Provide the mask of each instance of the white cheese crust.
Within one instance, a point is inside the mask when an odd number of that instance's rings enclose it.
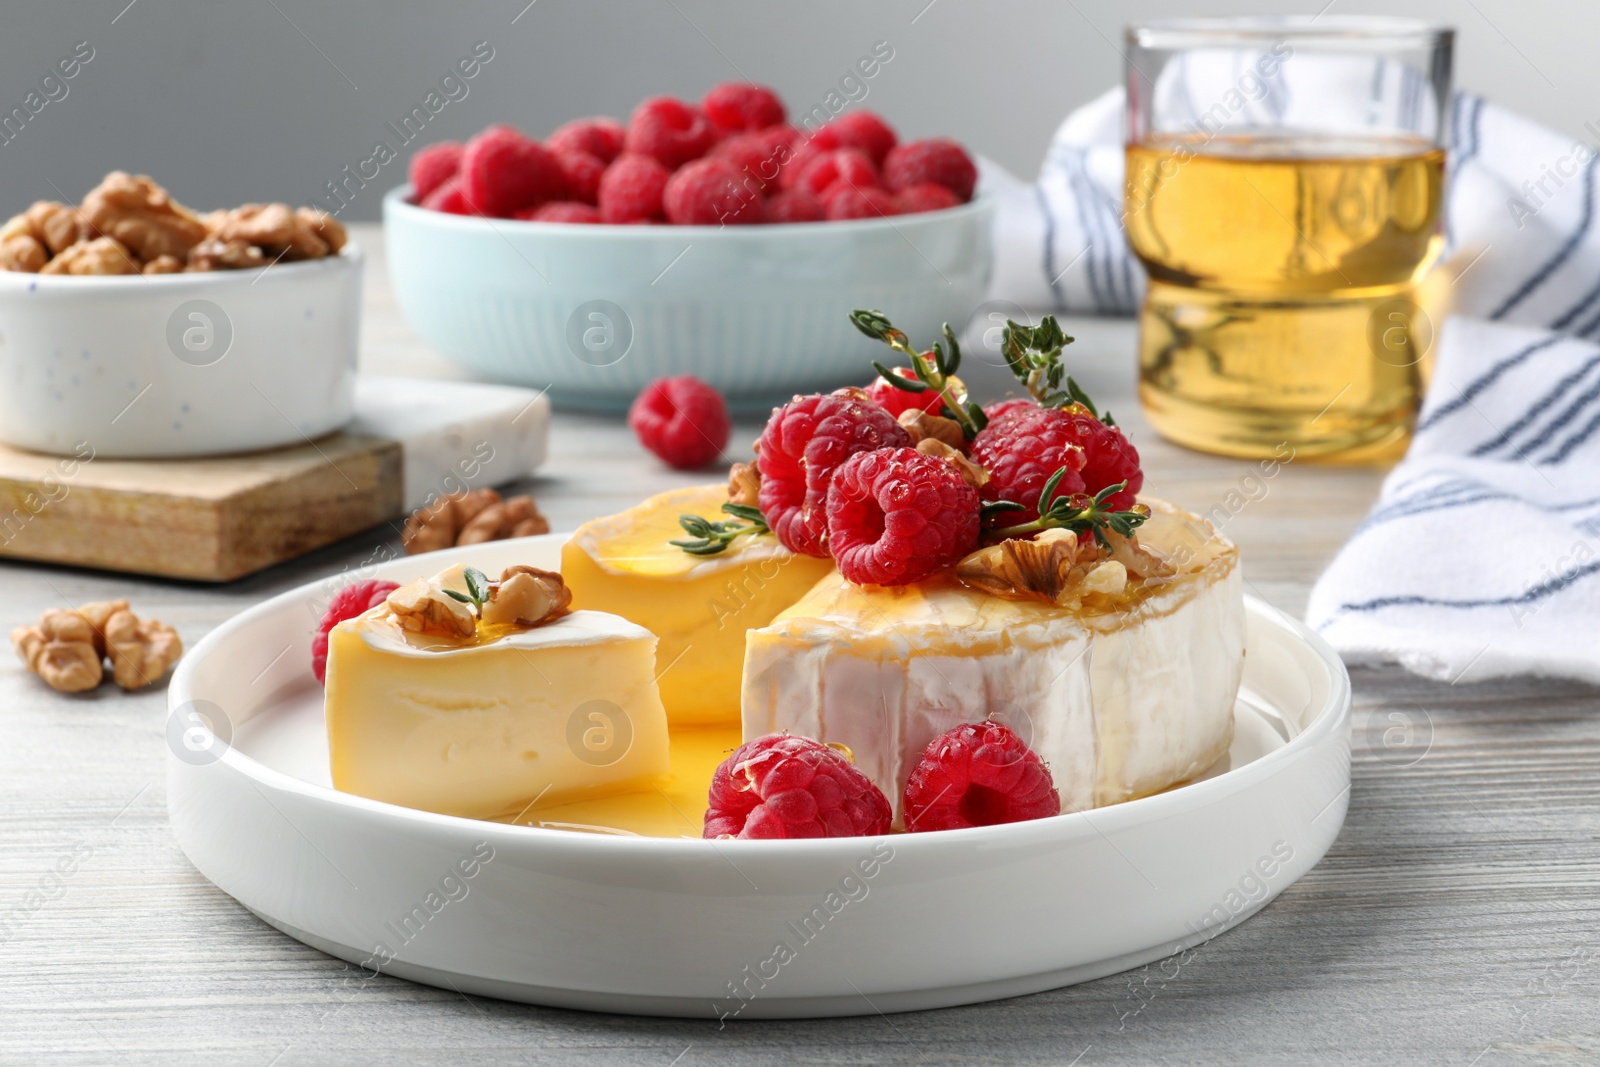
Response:
[[[958,725],[991,718],[1013,727],[1049,765],[1066,812],[1098,807],[1159,791],[1204,771],[1226,752],[1232,736],[1233,708],[1243,666],[1244,614],[1237,550],[1203,520],[1159,501],[1147,500],[1156,512],[1139,540],[1178,564],[1179,572],[1130,606],[1074,612],[1044,604],[1003,600],[943,580],[898,590],[864,589],[830,576],[797,605],[748,637],[742,703],[745,738],[781,730],[844,745],[897,809],[908,777],[932,738]]]

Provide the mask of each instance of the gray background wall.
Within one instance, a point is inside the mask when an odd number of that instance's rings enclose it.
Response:
[[[875,40],[889,41],[896,56],[870,84],[865,105],[881,110],[906,135],[950,134],[1024,175],[1034,174],[1052,130],[1069,109],[1120,79],[1120,29],[1131,20],[1185,14],[1316,13],[1327,1],[981,0],[533,0],[394,0],[133,0],[7,0],[0,22],[0,113],[18,107],[80,40],[89,42],[95,57],[0,150],[0,210],[7,214],[40,197],[77,199],[112,167],[150,173],[191,206],[207,208],[255,200],[312,201],[348,167],[370,157],[388,122],[400,120],[480,40],[491,44],[495,56],[429,124],[426,139],[464,138],[491,121],[509,121],[540,137],[568,117],[601,112],[623,117],[640,97],[661,92],[696,97],[716,81],[744,76],[773,85],[795,106],[818,102]],[[1334,0],[1330,12],[1409,14],[1458,26],[1458,82],[1577,137],[1586,121],[1600,120],[1600,9],[1588,0],[1394,0],[1383,5]],[[381,191],[403,181],[404,155],[354,198],[343,218],[376,219]]]

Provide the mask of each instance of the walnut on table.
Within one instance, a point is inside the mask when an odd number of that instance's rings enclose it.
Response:
[[[439,497],[433,504],[418,509],[407,520],[401,537],[407,554],[417,554],[454,546],[549,533],[549,524],[530,495],[504,498],[494,489],[483,488]]]
[[[143,269],[143,273],[148,275],[155,274],[165,274],[182,272],[185,268],[184,262],[176,257],[164,254],[146,263]]]
[[[11,634],[13,644],[23,662],[49,685],[61,692],[80,692],[96,688],[104,676],[104,659],[111,658],[113,680],[126,691],[141,688],[161,678],[182,655],[182,642],[173,628],[154,619],[140,620],[130,609],[126,600],[87,603],[75,610],[53,609],[45,612],[37,625],[16,628]]]
[[[117,239],[143,261],[166,255],[182,258],[187,256],[191,248],[207,236],[206,227],[195,213],[172,200],[166,190],[146,176],[113,170],[85,198],[81,209],[84,219],[94,232]]]
[[[81,241],[68,247],[44,265],[39,271],[43,274],[78,275],[124,275],[141,273],[144,265],[121,242],[109,235]]]

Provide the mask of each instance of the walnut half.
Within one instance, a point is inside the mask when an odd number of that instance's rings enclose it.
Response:
[[[80,692],[95,688],[104,676],[103,659],[110,657],[113,679],[125,690],[134,690],[159,680],[182,655],[182,642],[173,628],[154,619],[142,620],[129,610],[126,600],[87,603],[75,610],[52,609],[44,614],[36,626],[18,628],[12,632],[13,645],[27,666],[60,692]]]
[[[491,585],[489,598],[482,606],[482,620],[488,624],[532,628],[554,620],[569,613],[572,597],[560,574],[524,565],[514,565],[504,570],[499,581]]]
[[[1087,576],[1098,560],[1098,551],[1092,539],[1081,544],[1075,534],[1065,529],[1051,529],[1041,533],[1033,540],[1011,539],[977,550],[961,560],[956,569],[957,578],[965,585],[1004,599],[1029,600],[1057,603]]]

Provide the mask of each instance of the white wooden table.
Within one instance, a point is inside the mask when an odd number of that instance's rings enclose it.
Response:
[[[1344,831],[1323,863],[1253,919],[1188,955],[1077,987],[973,1008],[888,1017],[740,1024],[590,1015],[480,999],[387,978],[352,982],[353,968],[272,930],[202,878],[181,854],[166,825],[164,691],[125,695],[108,685],[89,698],[62,698],[17,667],[0,669],[0,1063],[421,1063],[590,1064],[947,1063],[1309,1063],[1408,1062],[1486,1066],[1519,1060],[1600,1063],[1600,692],[1573,684],[1527,681],[1441,686],[1391,670],[1356,672],[1354,787]],[[1241,544],[1251,591],[1298,615],[1313,579],[1369,505],[1382,472],[1290,464],[1268,481],[1249,478],[1255,465],[1187,453],[1159,441],[1139,420],[1131,388],[1132,334],[1127,323],[1075,323],[1078,377],[1132,429],[1153,489],[1194,509],[1235,511],[1224,528]],[[0,620],[8,629],[52,606],[118,596],[178,628],[187,644],[259,599],[358,564],[398,535],[387,527],[246,580],[219,588],[0,562]],[[549,464],[526,484],[559,530],[695,477],[671,474],[643,455],[619,419],[559,414]],[[407,329],[388,296],[379,233],[357,230],[372,252],[363,363],[390,373],[451,374]],[[968,366],[979,392],[1002,385],[998,370]],[[740,449],[758,430],[752,423],[735,434]],[[931,922],[977,921],[974,915],[929,917]]]

